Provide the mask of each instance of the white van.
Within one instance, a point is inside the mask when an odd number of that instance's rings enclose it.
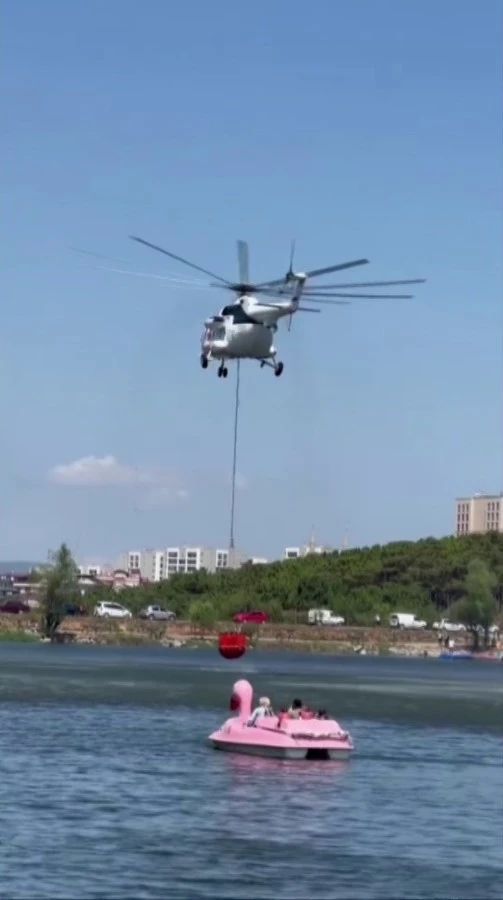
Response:
[[[345,621],[343,617],[333,614],[331,610],[327,609],[312,609],[308,611],[308,624],[313,625],[327,625],[331,626],[344,625]]]
[[[415,614],[403,613],[390,614],[389,623],[390,627],[395,628],[425,629],[428,626],[426,621],[416,619]]]

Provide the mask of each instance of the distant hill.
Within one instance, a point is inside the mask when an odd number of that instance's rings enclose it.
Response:
[[[8,560],[6,561],[0,561],[0,574],[10,573],[23,574],[27,573],[36,567],[42,565],[42,563],[38,561],[14,560]]]

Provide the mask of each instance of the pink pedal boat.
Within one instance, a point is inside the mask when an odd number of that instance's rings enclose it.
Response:
[[[310,760],[319,759],[341,760],[348,759],[354,747],[351,737],[334,719],[284,719],[280,722],[276,715],[259,717],[254,725],[246,724],[251,714],[253,691],[251,684],[245,680],[239,680],[234,684],[230,706],[237,714],[228,719],[220,728],[208,737],[214,748],[231,752],[257,756],[299,760],[304,759]]]

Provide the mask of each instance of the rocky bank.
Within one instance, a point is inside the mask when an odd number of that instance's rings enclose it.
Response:
[[[430,631],[409,632],[381,627],[312,627],[304,625],[280,625],[270,623],[248,630],[250,648],[288,649],[315,652],[384,654],[388,653],[407,656],[437,655],[440,650],[436,634]],[[121,644],[126,645],[156,644],[166,646],[191,646],[203,644],[217,645],[219,632],[229,627],[225,624],[209,629],[201,628],[187,622],[167,623],[138,620],[107,620],[90,617],[68,617],[61,625],[58,633],[60,642],[84,643],[103,645]],[[40,616],[0,616],[0,633],[14,637],[19,633],[41,639]],[[466,638],[456,635],[456,648],[464,647]]]

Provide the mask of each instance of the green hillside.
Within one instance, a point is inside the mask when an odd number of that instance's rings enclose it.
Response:
[[[348,624],[370,624],[377,613],[384,617],[394,610],[417,613],[431,622],[464,596],[466,575],[470,562],[480,559],[494,576],[497,607],[501,611],[503,596],[503,534],[490,534],[438,539],[428,538],[415,542],[400,542],[262,565],[245,565],[242,569],[216,574],[199,573],[173,576],[166,582],[145,586],[122,594],[120,598],[135,610],[148,603],[160,603],[185,618],[197,600],[207,608],[211,605],[216,616],[224,621],[238,610],[257,608],[267,610],[274,620],[302,620],[310,607],[325,606],[344,616]]]

